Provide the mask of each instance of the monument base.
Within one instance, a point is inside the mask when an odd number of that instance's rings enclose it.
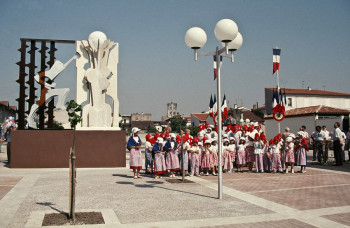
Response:
[[[11,168],[69,168],[69,155],[73,142],[73,130],[17,130],[11,132]],[[82,130],[82,131],[76,130],[76,162],[77,168],[126,167],[126,154],[125,131]]]

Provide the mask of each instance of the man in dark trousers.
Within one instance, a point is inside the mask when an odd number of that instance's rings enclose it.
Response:
[[[337,122],[334,124],[333,144],[334,154],[334,155],[336,163],[335,165],[338,166],[342,166],[343,164],[341,153],[342,153],[342,149],[340,141],[341,139],[341,131],[339,127],[341,123]]]

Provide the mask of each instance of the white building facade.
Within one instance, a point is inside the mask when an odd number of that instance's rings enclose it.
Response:
[[[289,110],[297,108],[302,108],[312,106],[322,105],[326,106],[331,107],[350,110],[350,93],[343,93],[330,91],[320,90],[312,90],[311,88],[305,89],[289,89],[285,88],[286,98],[286,110]],[[273,88],[265,88],[265,96],[266,114],[272,114],[272,108]],[[281,90],[284,92],[284,89]]]

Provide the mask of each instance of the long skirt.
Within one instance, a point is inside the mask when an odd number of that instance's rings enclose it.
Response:
[[[247,163],[251,162],[255,162],[255,158],[254,149],[252,148],[247,148],[246,151],[246,161]]]
[[[292,150],[287,150],[289,151],[285,151],[285,163],[295,163],[294,151]]]
[[[275,170],[280,170],[278,171],[282,172],[282,168],[281,163],[280,154],[278,153],[273,153],[272,158],[272,168],[275,172]]]
[[[236,152],[232,151],[234,152],[230,152],[232,164],[233,163],[235,162]]]
[[[160,174],[164,174],[166,171],[166,167],[164,155],[160,153],[156,153],[155,155],[154,162],[154,174],[158,175]]]
[[[212,156],[213,166],[218,166],[218,155],[216,153],[212,153],[211,156]]]
[[[236,164],[238,165],[242,165],[246,164],[245,151],[246,150],[239,150],[238,152],[237,150],[237,155]]]
[[[186,151],[184,151],[184,170],[187,171],[188,169],[189,159],[188,152]],[[182,154],[183,153],[179,152],[180,157],[179,155],[178,157],[180,161],[179,164],[180,164],[180,168],[182,171]]]
[[[166,165],[167,172],[168,171],[173,172],[179,170],[179,159],[175,150],[171,150],[167,152]]]
[[[200,164],[199,155],[198,153],[191,153],[191,175],[197,174],[196,175],[200,174],[199,173],[199,168]]]
[[[296,152],[296,157],[295,162],[296,160],[297,165],[301,166],[305,166],[306,164],[306,153],[305,148],[301,147],[299,147]]]
[[[263,154],[261,153],[259,154],[255,154],[255,158],[256,170],[263,170]]]
[[[202,165],[201,163],[202,168],[212,168],[214,167],[213,163],[212,156],[210,153],[206,154],[207,153],[203,154],[202,159]]]
[[[130,169],[142,169],[142,160],[141,151],[138,149],[134,149],[134,148],[130,150]]]
[[[225,151],[223,157],[223,161],[224,169],[227,170],[231,170],[233,168],[233,164],[232,160],[231,153],[227,151]]]

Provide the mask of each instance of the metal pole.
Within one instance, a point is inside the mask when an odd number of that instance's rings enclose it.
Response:
[[[182,179],[183,183],[185,179],[185,175],[184,166],[185,168],[184,162],[184,158],[183,143],[183,136],[181,130],[182,132],[181,128],[181,124],[180,126],[181,142],[181,151],[182,163],[181,167],[182,165]]]
[[[217,45],[216,49],[216,53],[217,73],[217,103],[218,127],[218,177],[218,199],[222,200],[222,124],[221,105],[221,72],[220,67],[221,69],[220,63],[221,63],[220,59],[219,48]]]
[[[277,72],[277,86],[278,92],[277,90],[278,93],[278,97],[279,95],[280,90],[279,77],[279,70],[275,71]],[[281,133],[280,125],[280,121],[278,121],[278,133]]]

